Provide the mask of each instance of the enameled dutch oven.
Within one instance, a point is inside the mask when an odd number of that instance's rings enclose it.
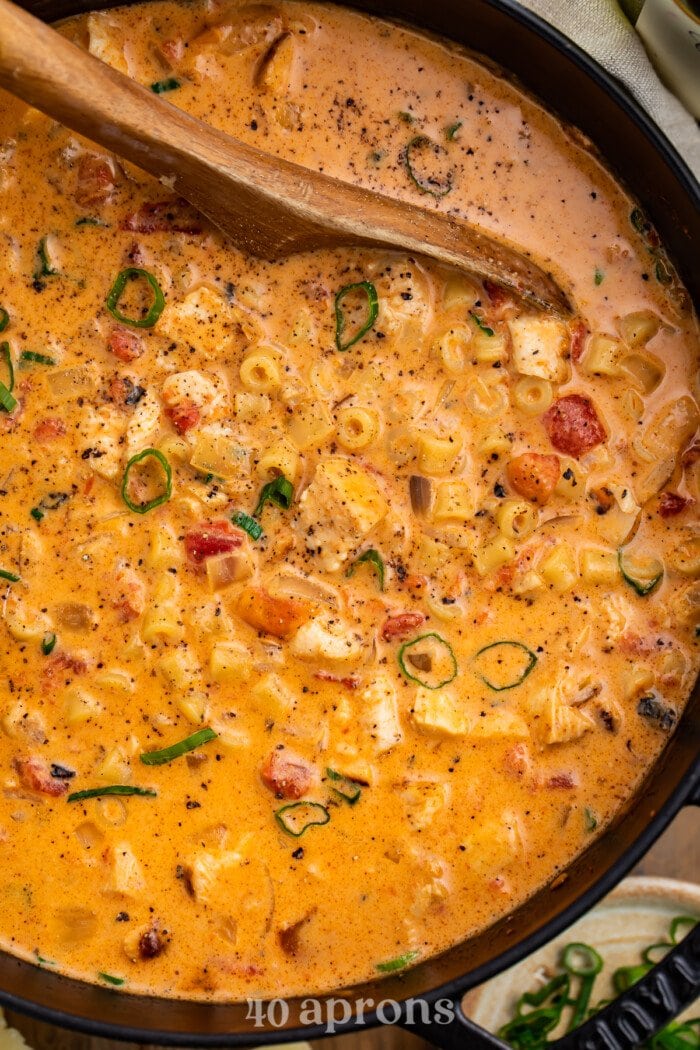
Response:
[[[695,303],[700,308],[700,187],[665,137],[614,80],[566,38],[511,0],[348,0],[348,6],[407,22],[449,38],[488,57],[561,118],[584,132],[623,184],[632,192],[655,224]],[[642,856],[684,805],[700,805],[700,683],[696,683],[692,698],[656,766],[618,818],[571,866],[515,911],[480,934],[398,976],[374,981],[336,993],[334,999],[348,1001],[353,1015],[335,1031],[344,1032],[377,1023],[376,1013],[366,1009],[360,1021],[353,1005],[359,1000],[397,1000],[403,1012],[399,1021],[440,1047],[503,1050],[505,1045],[467,1020],[458,1006],[464,992],[516,962],[568,926],[614,886]],[[301,1024],[302,999],[288,1000],[289,1016],[283,1028],[258,1028],[245,1003],[213,1004],[132,996],[68,979],[0,952],[0,1003],[52,1023],[108,1038],[186,1047],[233,1047],[324,1036],[324,1026]],[[561,1050],[632,1050],[700,995],[700,925],[645,978],[576,1031],[552,1045]],[[99,7],[113,6],[106,0],[24,0],[25,7],[48,21]],[[423,1022],[421,1008],[410,1000],[452,1001],[455,1018],[447,1023]],[[412,1012],[417,1023],[407,1024]]]

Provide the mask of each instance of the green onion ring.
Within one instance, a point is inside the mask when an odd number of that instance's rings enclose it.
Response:
[[[151,766],[166,764],[208,742],[217,738],[218,734],[212,729],[207,727],[172,745],[163,749],[140,754],[140,759],[143,764]]]
[[[121,492],[123,500],[129,509],[138,514],[144,514],[168,501],[172,493],[172,471],[168,461],[161,451],[153,448],[147,448],[134,456],[128,461],[122,481]],[[155,458],[161,466],[165,474],[166,484],[164,492],[152,500],[144,504],[135,504],[128,495],[128,484],[130,471],[138,463],[149,457]]]
[[[367,280],[347,285],[340,289],[335,298],[334,310],[335,314],[335,340],[337,350],[343,352],[348,350],[360,340],[373,326],[377,318],[379,310],[378,296],[375,285]],[[364,323],[359,329],[354,336],[347,341],[343,343],[343,334],[345,326],[345,317],[342,307],[342,303],[347,294],[358,289],[362,290],[367,298],[367,315]]]
[[[155,325],[165,306],[165,299],[159,283],[150,272],[142,268],[128,267],[120,272],[114,282],[106,300],[107,309],[117,321],[130,326],[140,328],[150,328]],[[153,302],[145,317],[140,319],[127,317],[119,311],[118,304],[128,280],[133,278],[142,278],[146,280],[153,292],[154,298]]]

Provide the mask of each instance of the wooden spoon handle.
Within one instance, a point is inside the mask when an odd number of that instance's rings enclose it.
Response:
[[[426,255],[510,287],[515,293],[539,306],[567,315],[572,310],[566,295],[552,277],[510,245],[497,241],[466,223],[434,211],[397,201],[274,157],[234,139],[194,118],[95,58],[8,0],[0,0],[0,85],[77,132],[148,171],[191,202],[247,252],[273,259],[312,248],[345,245],[384,246]]]

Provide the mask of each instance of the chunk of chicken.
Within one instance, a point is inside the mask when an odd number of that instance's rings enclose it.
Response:
[[[513,347],[513,362],[517,371],[522,374],[534,376],[558,383],[565,379],[567,370],[565,358],[569,345],[569,330],[563,322],[551,317],[540,314],[520,316],[510,319],[508,323]]]
[[[335,614],[326,614],[315,618],[302,625],[290,642],[290,650],[292,654],[303,660],[327,661],[333,663],[355,663],[361,658],[363,651],[362,639],[353,633],[349,624]]]
[[[388,506],[374,477],[351,461],[340,457],[328,457],[319,464],[309,486],[301,497],[296,523],[309,552],[314,555],[320,568],[330,573],[339,570],[350,554],[387,514]]]

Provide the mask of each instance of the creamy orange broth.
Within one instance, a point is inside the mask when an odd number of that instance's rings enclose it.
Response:
[[[566,866],[628,799],[668,739],[698,667],[693,645],[697,606],[696,321],[641,215],[596,159],[538,106],[469,57],[424,36],[338,8],[283,3],[273,8],[159,2],[78,19],[64,31],[143,84],[173,80],[165,99],[268,151],[420,204],[452,210],[529,248],[569,280],[579,314],[570,324],[539,316],[491,287],[416,259],[370,251],[323,252],[272,264],[244,257],[155,181],[4,95],[0,111],[0,291],[18,406],[3,413],[0,526],[2,710],[0,740],[0,944],[12,952],[88,980],[119,978],[127,990],[177,996],[224,998],[329,989],[432,954],[501,917]],[[152,274],[166,302],[153,328],[117,322],[105,304],[114,282],[127,266]],[[259,540],[230,522],[235,512],[252,515],[264,485],[281,474],[294,488],[289,508],[268,501],[259,512]],[[375,290],[379,312],[369,331],[344,352],[336,348],[335,296],[358,281],[368,285],[340,297],[344,343],[359,332]],[[116,309],[142,321],[153,296],[143,277],[128,283]],[[162,765],[141,760],[208,727],[216,736]],[[70,800],[73,793],[117,784],[152,794]],[[159,507],[137,513],[165,491],[162,461],[172,470],[172,493]],[[408,177],[405,148],[420,135],[409,149],[426,193]]]

